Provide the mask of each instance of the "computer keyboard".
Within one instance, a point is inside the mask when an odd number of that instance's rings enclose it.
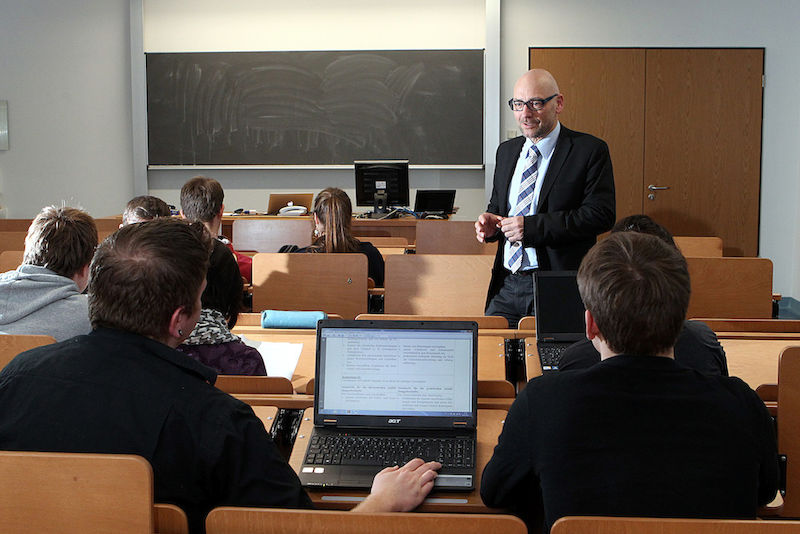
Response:
[[[384,466],[402,465],[414,458],[421,458],[426,461],[438,461],[444,467],[456,467],[471,468],[474,464],[474,440],[465,438],[384,437],[379,437],[343,434],[339,435],[313,435],[306,454],[305,463],[323,465],[339,464],[345,465]]]
[[[560,344],[543,344],[539,343],[537,347],[541,364],[542,371],[553,371],[558,370],[561,358],[568,345]]]

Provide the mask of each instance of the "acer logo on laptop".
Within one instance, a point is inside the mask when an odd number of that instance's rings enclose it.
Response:
[[[401,418],[389,418],[388,421],[389,424],[397,424],[401,422]]]

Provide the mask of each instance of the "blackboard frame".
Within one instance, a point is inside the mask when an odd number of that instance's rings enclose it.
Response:
[[[146,54],[148,98],[148,169],[352,168],[354,159],[409,158],[412,168],[484,168],[484,49],[463,49],[455,50],[151,53]]]

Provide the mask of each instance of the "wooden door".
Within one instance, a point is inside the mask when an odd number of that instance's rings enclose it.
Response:
[[[564,95],[565,105],[559,120],[568,128],[592,134],[606,141],[609,146],[615,178],[617,213],[618,218],[628,215],[642,212],[643,184],[645,85],[645,49],[554,48],[538,48],[530,50],[530,68],[543,68],[551,72],[559,84],[559,90]]]
[[[763,49],[658,49],[647,51],[645,146],[645,190],[644,211],[676,235],[717,236],[722,238],[725,256],[757,256],[758,249],[763,55]],[[668,190],[647,191],[649,185],[670,187]]]
[[[618,219],[634,213],[647,213],[676,235],[717,236],[723,238],[725,255],[757,256],[758,249],[763,49],[664,49],[530,48],[530,68],[544,68],[553,73],[565,98],[565,109],[560,118],[565,126],[601,137],[608,143],[614,168]],[[666,190],[649,191],[649,185],[670,187]]]

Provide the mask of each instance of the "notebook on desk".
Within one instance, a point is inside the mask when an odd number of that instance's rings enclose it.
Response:
[[[444,465],[434,483],[437,489],[470,491],[474,489],[477,410],[477,323],[465,321],[379,321],[321,320],[317,328],[317,352],[314,409],[314,426],[299,477],[305,487],[370,488],[375,475],[387,466],[400,465],[415,457],[440,461]]]
[[[560,359],[565,349],[572,344],[585,338],[584,306],[578,290],[575,271],[535,271],[535,307],[537,347],[543,373],[558,370]]]

